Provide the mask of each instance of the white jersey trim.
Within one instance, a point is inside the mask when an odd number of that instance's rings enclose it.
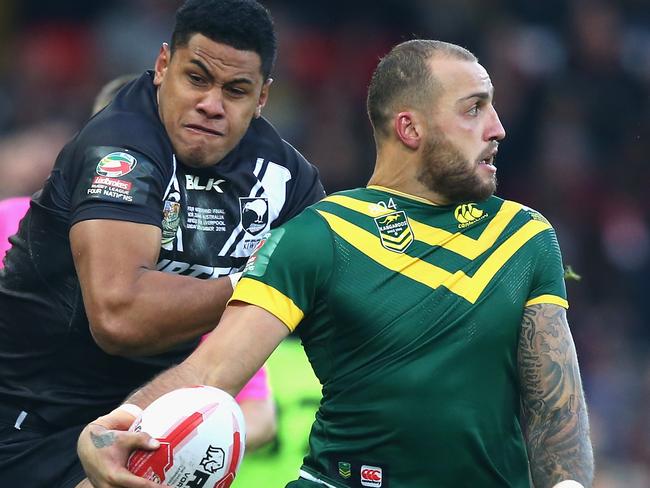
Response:
[[[329,488],[337,488],[337,487],[326,482],[312,475],[306,471],[300,469],[299,474],[300,478],[307,479],[305,480],[311,481]]]

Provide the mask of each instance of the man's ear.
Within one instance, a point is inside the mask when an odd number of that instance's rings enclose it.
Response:
[[[257,106],[255,112],[255,118],[260,118],[262,110],[265,106],[268,100],[270,87],[273,82],[273,78],[268,78],[264,83],[262,87]]]
[[[422,128],[415,113],[406,111],[408,112],[401,112],[396,115],[394,121],[394,130],[397,137],[404,145],[413,150],[417,150],[420,146],[422,139]]]
[[[171,53],[169,45],[167,43],[163,43],[160,49],[160,51],[156,59],[155,64],[154,85],[159,86],[161,84],[171,59]]]

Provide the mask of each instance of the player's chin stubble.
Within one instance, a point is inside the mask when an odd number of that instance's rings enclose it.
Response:
[[[443,137],[438,136],[432,138],[425,142],[421,167],[417,177],[419,181],[432,191],[440,195],[450,204],[472,201],[482,201],[494,194],[497,184],[496,176],[492,176],[487,180],[481,177],[478,171],[478,163],[470,162],[465,159],[457,148]]]

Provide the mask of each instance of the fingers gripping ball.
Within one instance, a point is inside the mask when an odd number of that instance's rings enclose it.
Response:
[[[163,483],[178,488],[228,488],[231,484],[243,459],[245,444],[245,426],[242,412],[235,400],[227,392],[208,386],[177,389],[162,396],[149,405],[134,422],[129,430],[146,432],[160,441],[160,448],[154,451],[137,450],[133,452],[127,463],[128,469],[135,474],[158,483]]]

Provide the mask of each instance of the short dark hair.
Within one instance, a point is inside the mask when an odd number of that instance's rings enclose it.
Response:
[[[375,133],[375,137],[388,135],[389,131],[388,124],[392,117],[392,113],[396,105],[400,104],[413,107],[419,107],[432,100],[439,85],[428,62],[435,55],[441,55],[469,61],[477,61],[476,56],[466,49],[460,46],[442,41],[415,39],[398,44],[384,57],[380,61],[372,76],[368,91],[367,104],[368,114]]]
[[[261,70],[265,79],[269,78],[275,62],[277,50],[277,41],[272,18],[268,10],[255,0],[188,0],[176,11],[176,20],[171,42],[171,53],[178,47],[187,45],[191,36],[198,33],[203,35],[216,42],[226,44],[236,49],[256,52],[261,57]]]

